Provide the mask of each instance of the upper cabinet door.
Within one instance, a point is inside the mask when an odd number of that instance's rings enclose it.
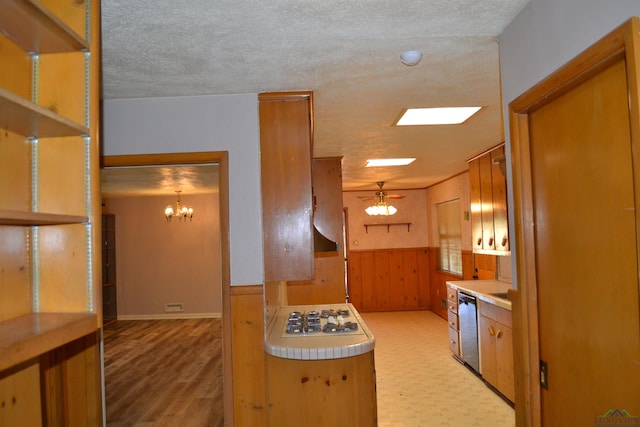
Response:
[[[482,250],[483,246],[482,207],[482,201],[480,189],[480,163],[479,159],[474,159],[469,162],[470,182],[470,195],[471,215],[472,237],[472,248],[474,252]]]
[[[502,251],[509,251],[507,207],[506,180],[506,167],[505,148],[502,146],[490,152],[491,162],[491,168],[493,211],[494,235],[494,249]]]
[[[510,254],[509,247],[507,209],[505,167],[505,155],[504,144],[469,161],[471,217],[472,225],[472,251],[478,253],[496,255],[506,255]]]
[[[259,101],[262,194],[265,282],[277,281],[308,280],[314,278],[314,263],[312,222],[313,218],[311,172],[312,128],[312,96],[310,92],[303,93],[282,93],[260,94]]]

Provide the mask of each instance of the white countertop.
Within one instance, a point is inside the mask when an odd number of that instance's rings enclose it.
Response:
[[[346,358],[366,353],[374,349],[375,339],[373,335],[369,330],[357,311],[351,304],[342,304],[311,305],[295,306],[283,306],[277,309],[267,331],[264,347],[268,354],[281,358],[303,360],[320,360]],[[286,325],[290,313],[296,311],[305,313],[311,311],[346,309],[350,310],[350,316],[344,320],[358,323],[358,330],[353,332],[339,333],[334,334],[319,332],[304,334],[286,334]]]
[[[467,280],[463,281],[447,281],[446,283],[453,288],[475,296],[479,299],[506,309],[511,310],[511,301],[505,298],[500,298],[490,294],[493,293],[497,293],[506,292],[513,287],[510,283],[494,280]]]

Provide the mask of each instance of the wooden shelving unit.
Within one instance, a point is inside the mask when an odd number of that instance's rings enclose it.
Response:
[[[0,263],[0,399],[12,403],[0,409],[0,424],[37,426],[50,425],[100,425],[102,421],[99,336],[101,318],[99,265],[100,235],[98,163],[99,77],[99,0],[80,2],[72,0],[2,0],[0,4],[0,58],[6,70],[0,76]]]

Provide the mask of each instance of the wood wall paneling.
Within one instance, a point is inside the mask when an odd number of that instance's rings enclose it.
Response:
[[[267,416],[265,366],[265,353],[263,349],[264,335],[264,304],[263,287],[259,285],[251,286],[234,286],[230,288],[231,343],[233,358],[231,363],[233,387],[234,415],[234,421],[236,426],[246,426],[259,427],[267,425]]]
[[[360,311],[410,310],[419,309],[428,309],[431,298],[429,294],[429,263],[428,252],[426,248],[413,248],[411,249],[390,249],[384,250],[350,251],[348,257],[350,302]]]

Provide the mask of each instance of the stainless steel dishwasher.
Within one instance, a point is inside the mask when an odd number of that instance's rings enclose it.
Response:
[[[464,362],[477,373],[480,374],[479,354],[478,333],[478,325],[476,299],[474,296],[458,291],[458,309],[459,321],[460,339],[461,357]]]

